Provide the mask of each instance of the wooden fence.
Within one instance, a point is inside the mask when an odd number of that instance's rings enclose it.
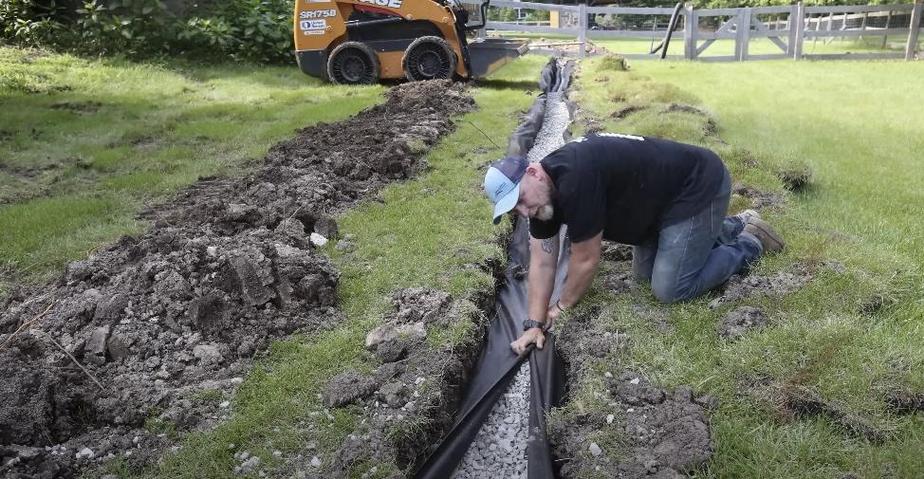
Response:
[[[710,9],[695,9],[689,4],[681,8],[671,42],[684,42],[683,55],[668,55],[668,57],[708,61],[739,61],[784,58],[803,59],[867,59],[894,58],[910,60],[916,56],[924,0],[915,0],[914,4],[831,6],[805,6],[800,3],[792,6]],[[669,20],[675,12],[675,8],[590,7],[586,5],[563,5],[501,0],[491,0],[491,8],[512,8],[535,11],[548,11],[551,20],[548,25],[522,24],[515,22],[488,21],[484,30],[574,36],[581,58],[585,55],[587,40],[623,38],[649,39],[653,42],[662,40],[667,32]],[[805,53],[805,43],[810,42],[829,42],[835,39],[865,38],[882,37],[881,48],[885,49],[889,37],[904,40],[904,51],[878,51],[858,53]],[[734,40],[733,54],[719,55],[704,55],[717,40]],[[775,46],[772,53],[750,54],[749,47],[753,39],[766,39]],[[618,25],[614,28],[601,28],[591,22],[600,15],[610,16]],[[622,54],[630,58],[660,58],[654,54]]]

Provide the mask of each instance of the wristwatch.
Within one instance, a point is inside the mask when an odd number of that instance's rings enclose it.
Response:
[[[531,319],[527,319],[523,321],[523,331],[533,328],[540,328],[543,332],[547,331],[548,327],[547,323],[541,322],[536,321]]]

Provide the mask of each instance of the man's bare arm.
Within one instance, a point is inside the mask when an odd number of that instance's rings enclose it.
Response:
[[[592,282],[601,256],[602,232],[590,239],[577,243],[572,243],[567,278],[559,301],[562,306],[567,308],[577,303],[583,296]]]
[[[548,239],[542,240],[530,238],[530,265],[528,279],[528,311],[529,319],[541,322],[547,322],[546,313],[554,285],[559,248],[558,236]],[[538,328],[532,328],[522,333],[510,346],[516,354],[524,354],[530,344],[535,343],[538,349],[542,349],[545,341],[544,332]]]
[[[541,239],[530,238],[530,263],[528,281],[528,312],[529,318],[540,322],[546,321],[546,313],[553,290],[559,251],[559,239],[557,235],[547,239]]]

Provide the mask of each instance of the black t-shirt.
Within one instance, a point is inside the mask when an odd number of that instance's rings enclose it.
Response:
[[[626,244],[639,244],[651,237],[661,228],[691,217],[705,208],[718,192],[724,178],[725,168],[720,158],[710,150],[694,146],[656,138],[601,133],[574,140],[546,156],[540,163],[556,187],[553,196],[554,217],[548,222],[530,218],[530,231],[533,237],[543,239],[556,235],[562,223],[567,224],[571,241],[580,242],[592,238],[602,231],[605,239]]]

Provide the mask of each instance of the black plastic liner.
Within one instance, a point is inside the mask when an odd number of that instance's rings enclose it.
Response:
[[[556,352],[554,333],[548,332],[543,350],[534,349],[519,358],[511,349],[510,343],[516,340],[522,331],[522,321],[527,318],[527,286],[525,273],[529,263],[529,241],[528,222],[518,217],[508,249],[509,263],[505,273],[505,280],[498,292],[496,314],[489,327],[487,341],[461,403],[455,425],[417,473],[415,477],[422,479],[446,479],[454,473],[495,404],[507,390],[523,361],[528,360],[530,365],[530,387],[529,436],[527,444],[528,472],[529,479],[557,478],[546,433],[546,412],[562,403],[565,387],[565,378],[563,365]],[[553,58],[542,72],[540,87],[543,91],[511,138],[507,154],[523,156],[531,149],[542,126],[547,94],[565,91],[569,85],[573,63],[569,62],[561,66]],[[552,301],[556,302],[567,273],[567,266],[570,255],[570,243],[563,228],[560,237],[559,261]]]

